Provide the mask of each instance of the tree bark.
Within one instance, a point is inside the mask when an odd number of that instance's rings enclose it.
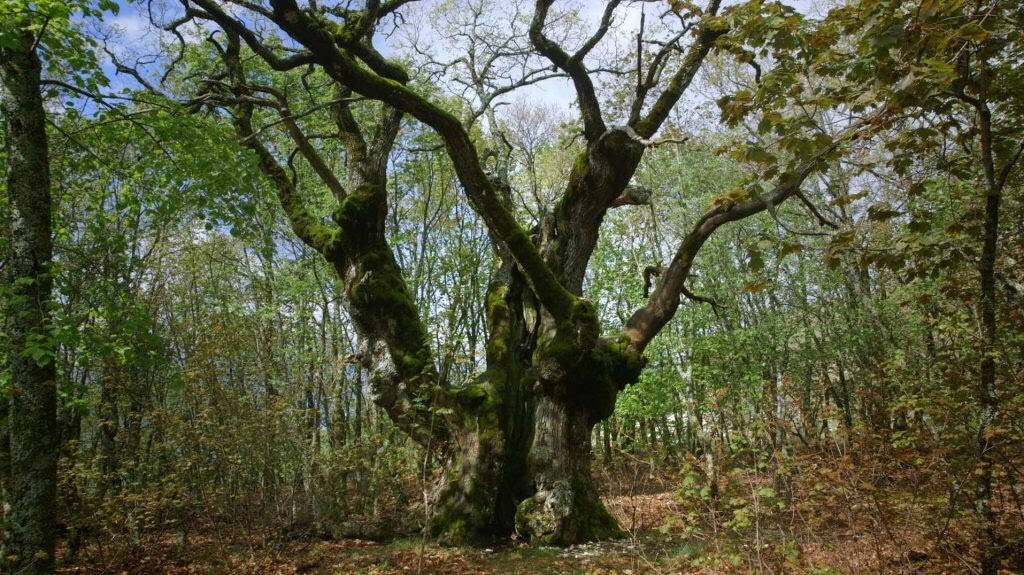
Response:
[[[54,568],[57,466],[59,445],[56,393],[54,345],[47,331],[50,312],[52,284],[49,269],[52,260],[50,183],[45,113],[40,88],[41,62],[35,51],[35,38],[28,32],[11,37],[12,42],[0,50],[0,71],[3,77],[3,97],[8,165],[7,186],[10,202],[10,224],[11,244],[7,267],[7,277],[11,292],[7,305],[7,331],[9,338],[9,368],[12,390],[9,409],[10,481],[8,492],[10,510],[6,517],[4,551],[9,572],[27,575],[52,573]]]
[[[457,406],[462,419],[435,503],[435,511],[430,523],[430,530],[443,544],[474,544],[508,536],[513,532],[516,505],[532,492],[527,473],[527,456],[532,428],[533,403],[523,386],[535,342],[523,312],[527,289],[524,279],[516,272],[509,259],[499,269],[488,290],[487,307],[488,338],[486,357],[488,368],[473,385],[456,392]]]
[[[991,445],[992,437],[991,432],[998,416],[999,404],[996,388],[997,320],[996,309],[995,268],[997,257],[1001,195],[1006,175],[996,176],[992,147],[993,141],[991,112],[986,104],[978,105],[983,166],[986,173],[985,215],[982,251],[979,268],[981,294],[982,352],[979,383],[977,393],[980,412],[977,441],[978,445],[979,468],[977,472],[975,506],[984,523],[985,540],[982,545],[981,574],[994,575],[999,571],[1002,553],[1002,544],[998,530],[999,520],[998,512],[992,505],[994,469],[995,465]],[[1007,175],[1015,160],[1007,163],[1003,171]]]
[[[608,539],[622,534],[615,519],[609,514],[601,501],[591,474],[591,433],[594,423],[587,412],[576,405],[556,401],[543,396],[538,403],[535,418],[534,436],[530,454],[530,465],[535,484],[535,494],[519,505],[516,514],[516,531],[534,542],[551,545],[563,545],[584,541]]]
[[[610,427],[611,425],[609,420],[602,421],[601,433],[602,451],[603,461],[607,466],[612,460],[612,446],[610,434]]]

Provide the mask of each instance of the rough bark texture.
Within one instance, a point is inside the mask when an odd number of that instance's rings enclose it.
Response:
[[[7,278],[12,292],[7,304],[11,390],[9,411],[10,483],[8,490],[10,509],[6,519],[3,557],[8,561],[8,572],[23,574],[52,573],[54,566],[58,440],[55,371],[51,342],[46,329],[49,313],[52,282],[48,274],[52,256],[51,233],[51,201],[45,115],[40,89],[41,66],[31,35],[23,34],[10,46],[0,50],[0,71],[3,77],[3,96],[8,162],[7,188],[10,199],[10,222],[11,244],[7,267]]]
[[[1001,196],[1007,175],[1017,158],[1010,161],[997,177],[993,148],[992,114],[984,100],[976,103],[979,120],[979,135],[986,183],[983,242],[979,268],[981,298],[982,340],[982,358],[980,366],[980,378],[977,393],[980,412],[978,431],[978,446],[979,468],[976,472],[977,477],[975,506],[984,523],[985,539],[981,563],[981,574],[986,575],[997,575],[1002,554],[1002,545],[998,530],[999,519],[998,512],[992,505],[993,489],[994,461],[989,434],[998,416],[999,403],[996,388],[997,367],[996,362],[998,328],[997,323],[997,299],[995,285],[995,267],[997,258]]]
[[[535,494],[518,505],[516,516],[516,530],[536,542],[551,545],[564,545],[576,542],[608,539],[622,534],[615,520],[604,507],[592,479],[590,465],[591,457],[590,438],[593,425],[587,412],[543,397],[537,407],[535,433],[530,455],[531,470],[535,483]]]
[[[532,403],[525,392],[523,356],[528,355],[530,342],[522,320],[521,310],[522,280],[503,270],[488,288],[488,321],[490,332],[487,348],[488,369],[480,375],[475,384],[457,391],[461,418],[446,474],[435,502],[430,531],[442,542],[448,544],[465,544],[482,543],[510,535],[514,527],[513,521],[516,505],[532,491],[526,474],[532,415]]]

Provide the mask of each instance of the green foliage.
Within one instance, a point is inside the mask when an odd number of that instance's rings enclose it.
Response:
[[[120,6],[115,0],[73,0],[1,0],[0,12],[6,16],[0,27],[0,48],[15,49],[35,48],[44,62],[49,76],[69,83],[78,88],[95,94],[110,83],[101,70],[97,52],[98,44],[94,38],[82,31],[88,21],[102,18],[105,12],[117,14]]]
[[[442,382],[411,400],[429,416],[482,428],[511,415],[496,409],[498,392],[513,387],[499,366],[522,355],[580,361],[573,353],[621,327],[644,303],[644,269],[663,264],[706,212],[764,198],[807,160],[815,159],[800,197],[717,231],[702,247],[685,286],[715,304],[690,300],[642,357],[626,354],[626,340],[606,341],[574,368],[590,385],[572,400],[614,417],[600,426],[593,451],[608,445],[608,460],[677,469],[679,514],[665,521],[664,533],[702,541],[677,548],[682,559],[696,562],[723,537],[730,545],[717,567],[732,569],[750,559],[737,550],[790,510],[791,485],[804,480],[808,500],[819,504],[847,489],[876,492],[875,480],[844,480],[853,455],[891,454],[901,468],[929,474],[935,496],[920,508],[957,526],[972,527],[963,477],[976,476],[978,443],[1006,460],[997,477],[1011,496],[1022,443],[1020,381],[1023,335],[1020,169],[1007,171],[999,272],[999,418],[980,431],[975,388],[984,351],[978,328],[978,266],[985,174],[978,113],[969,99],[984,95],[991,105],[995,172],[1011,163],[1023,135],[1021,9],[1010,1],[979,12],[956,0],[845,2],[817,21],[775,1],[734,4],[711,24],[730,27],[707,79],[723,124],[676,144],[650,147],[633,181],[654,190],[652,204],[609,211],[585,280],[585,302],[574,306],[556,337],[541,344],[487,337],[495,326],[523,320],[526,332],[547,328],[529,300],[521,310],[505,301],[505,289],[488,290],[500,261],[487,230],[467,201],[436,133],[412,121],[403,124],[384,195],[354,188],[340,204],[286,137],[271,110],[257,110],[254,119],[273,156],[286,166],[308,221],[341,224],[340,247],[361,247],[381,212],[391,247],[364,250],[360,278],[344,277],[294,238],[273,191],[218,109],[191,109],[150,94],[134,105],[54,114],[51,132],[55,189],[56,303],[52,325],[23,351],[38,364],[57,364],[64,443],[61,497],[70,525],[136,546],[170,529],[187,541],[190,526],[205,516],[308,533],[380,535],[385,529],[418,527],[420,492],[440,463],[406,440],[371,401],[383,386],[369,379],[345,301],[406,320],[418,313],[425,331],[403,331],[391,359],[408,374],[443,373]],[[104,88],[95,42],[82,33],[84,23],[119,4],[1,1],[0,48],[38,36],[48,75],[89,92]],[[548,117],[525,114],[527,130],[510,134],[514,212],[531,227],[552,210],[570,174],[587,160],[569,123],[526,142]],[[253,58],[246,73],[288,94],[321,153],[345,185],[355,179],[326,101],[337,96],[323,71],[303,68],[279,75]],[[218,66],[213,46],[190,43],[167,88],[176,95],[193,95]],[[785,571],[802,560],[799,547],[785,533],[759,547]],[[454,115],[466,115],[466,102],[445,95],[424,74],[413,81]],[[360,100],[351,106],[359,122],[373,119],[377,105]],[[1008,546],[1022,539],[1011,517],[998,526]],[[431,394],[447,386],[455,403],[434,407]],[[701,13],[692,2],[670,3],[686,19]],[[665,135],[690,134],[689,123],[667,125]],[[489,136],[478,124],[471,135],[482,148]],[[865,120],[854,142],[843,131]],[[965,52],[986,70],[962,66]],[[634,85],[609,86],[622,99]],[[7,375],[0,370],[0,395],[7,395]],[[819,459],[797,464],[794,453]],[[428,345],[438,361],[423,360]]]

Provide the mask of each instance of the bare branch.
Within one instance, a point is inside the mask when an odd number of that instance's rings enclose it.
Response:
[[[838,225],[826,218],[806,196],[803,192],[797,191],[795,195],[803,204],[817,219],[819,225],[829,227],[834,229],[838,229]]]
[[[300,52],[287,57],[281,57],[274,53],[256,34],[240,21],[224,12],[214,0],[190,0],[202,8],[206,13],[194,12],[194,16],[212,19],[226,30],[236,34],[258,55],[269,65],[277,71],[287,71],[314,62],[313,54],[306,51]]]
[[[596,142],[606,130],[600,106],[593,83],[583,63],[583,58],[597,44],[607,31],[612,13],[621,0],[610,0],[606,7],[601,26],[594,36],[575,54],[571,56],[560,46],[545,35],[543,31],[550,8],[554,0],[537,0],[536,8],[529,32],[531,40],[537,50],[572,79],[575,87],[584,125],[584,134],[588,141]]]
[[[666,87],[652,106],[646,117],[641,119],[631,118],[630,124],[642,138],[651,138],[666,120],[669,114],[691,83],[717,39],[727,33],[727,29],[712,26],[706,21],[715,16],[720,5],[720,0],[712,0],[698,28],[697,39],[690,47],[680,67],[673,76]],[[634,109],[643,109],[643,100],[633,105]],[[638,98],[646,98],[646,91],[638,94]]]
[[[1024,140],[1019,145],[1016,151],[1007,161],[1000,171],[997,181],[997,186],[999,190],[1003,189],[1013,168],[1019,161],[1024,153]]]

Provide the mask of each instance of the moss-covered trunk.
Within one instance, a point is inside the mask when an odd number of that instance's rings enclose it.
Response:
[[[533,489],[532,496],[521,501],[516,511],[516,529],[519,535],[535,543],[561,545],[611,538],[621,534],[618,524],[602,505],[591,472],[591,439],[594,426],[612,414],[618,393],[637,378],[643,366],[643,357],[629,349],[627,340],[621,337],[602,337],[593,304],[580,299],[568,320],[549,327],[538,343],[530,373],[533,393],[537,396],[528,463],[528,470]]]
[[[509,535],[514,528],[520,537],[539,544],[560,545],[611,538],[622,534],[616,522],[603,506],[591,474],[591,435],[594,426],[611,414],[617,393],[638,375],[643,361],[623,353],[614,340],[601,340],[588,352],[570,344],[566,350],[567,356],[583,357],[566,371],[552,365],[551,348],[559,349],[559,337],[540,345],[541,351],[528,360],[523,360],[537,344],[536,332],[526,327],[513,331],[519,344],[510,348],[518,351],[515,362],[503,361],[504,347],[493,345],[496,334],[509,333],[496,318],[515,306],[494,305],[493,293],[489,308],[493,331],[489,367],[474,385],[458,391],[462,431],[456,434],[455,450],[437,498],[430,531],[444,543],[480,543]]]
[[[527,450],[515,433],[514,426],[504,425],[493,418],[498,414],[484,412],[473,418],[457,436],[433,510],[429,526],[431,533],[443,544],[484,544],[507,537],[513,532],[515,508],[519,501],[529,493],[529,486],[525,472]]]
[[[51,198],[45,116],[40,88],[41,64],[36,52],[33,34],[25,33],[10,38],[0,50],[3,114],[6,120],[7,172],[7,190],[10,200],[10,250],[5,268],[11,292],[6,304],[9,370],[11,389],[8,421],[9,459],[9,478],[4,548],[0,555],[9,572],[25,575],[53,573],[54,564],[58,446],[54,345],[47,331],[52,283],[49,272],[52,256],[51,231]]]
[[[529,460],[531,472],[535,485],[535,494],[519,504],[516,515],[516,531],[536,543],[559,545],[610,538],[622,534],[617,523],[602,504],[591,474],[591,434],[594,424],[589,413],[578,404],[558,402],[550,398],[541,398],[535,414],[535,429]]]
[[[533,491],[527,472],[527,457],[532,430],[534,402],[527,389],[530,357],[535,346],[534,326],[528,322],[524,311],[528,306],[529,290],[524,280],[507,258],[497,271],[488,289],[487,302],[488,337],[486,358],[487,369],[473,385],[457,391],[458,429],[430,525],[430,530],[441,542],[449,544],[483,543],[513,534],[516,506]]]

